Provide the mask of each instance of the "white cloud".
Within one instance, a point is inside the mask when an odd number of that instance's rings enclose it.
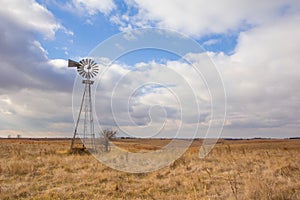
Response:
[[[78,11],[82,14],[87,16],[91,16],[96,14],[99,12],[103,13],[106,15],[108,15],[112,10],[116,8],[116,7],[113,1],[111,0],[100,0],[102,1],[96,0],[72,0],[72,6]],[[89,22],[91,22],[90,20]]]
[[[201,44],[205,47],[206,46],[208,46],[221,42],[220,40],[216,39],[210,39],[208,40],[202,43],[204,44]]]
[[[128,132],[135,136],[150,136],[158,132],[161,128],[166,127],[157,136],[170,137],[174,136],[179,127],[183,124],[182,128],[180,133],[192,134],[197,125],[198,119],[202,124],[209,119],[205,119],[210,113],[210,98],[205,84],[201,78],[193,68],[194,67],[182,61],[169,61],[163,64],[151,61],[149,62],[137,63],[129,69],[128,66],[120,63],[114,64],[101,74],[100,80],[95,97],[95,104],[100,123],[105,126],[119,126],[124,132]],[[82,85],[79,81],[75,87],[81,88],[74,92],[77,94],[82,93]],[[78,97],[75,104],[78,110],[80,102],[80,95],[75,95]]]
[[[66,66],[68,66],[68,61],[63,59],[51,59],[53,60],[49,60],[49,64],[58,69],[66,69]]]
[[[208,53],[213,59],[221,73],[224,81],[228,99],[228,109],[226,122],[223,137],[289,137],[298,135],[300,113],[298,108],[300,104],[300,84],[299,80],[300,74],[299,66],[300,60],[299,54],[300,50],[300,30],[299,26],[300,22],[299,3],[292,1],[287,2],[294,7],[285,6],[283,2],[276,1],[274,5],[265,5],[265,11],[256,15],[245,15],[245,19],[255,25],[247,30],[238,33],[237,45],[234,50],[232,55],[210,52]],[[138,63],[136,69],[142,68],[144,72],[148,75],[147,77],[137,72],[129,72],[134,74],[127,82],[133,83],[138,80],[145,80],[155,74],[153,80],[159,80],[160,75],[165,82],[169,80],[177,86],[173,89],[186,98],[191,98],[191,94],[179,89],[180,84],[171,81],[174,76],[164,74],[162,71],[156,69],[163,68],[163,65],[156,63]],[[157,102],[163,106],[165,101],[172,105],[171,101],[163,95],[154,92],[150,92],[136,100],[142,105],[133,110],[134,116],[138,116],[139,123],[145,123],[149,122],[149,114],[144,111],[149,109],[149,106]],[[182,63],[175,61],[170,61],[165,65],[172,66],[173,70],[186,77],[189,83],[193,84],[193,88],[198,88],[197,94],[206,87],[197,84],[194,73],[187,68]],[[185,56],[194,63],[199,63],[203,64],[203,54],[189,54]],[[209,95],[197,96],[204,102],[209,101]],[[123,96],[127,96],[125,92],[129,85],[125,85],[120,92]],[[126,102],[119,101],[120,105],[127,106]],[[190,112],[189,118],[195,119],[195,116]],[[205,78],[212,81],[214,77],[207,76]],[[218,89],[212,84],[212,89]],[[185,107],[188,111],[191,107]],[[206,33],[211,33],[208,29]],[[222,103],[217,99],[217,103]],[[217,41],[209,41],[209,43]]]
[[[17,92],[13,92],[4,95],[0,95],[0,99],[4,99],[5,101],[0,102],[1,109],[0,110],[0,118],[1,130],[7,130],[11,129],[18,130],[28,131],[32,130],[32,134],[36,130],[36,134],[31,136],[39,137],[38,132],[44,132],[48,131],[57,132],[68,132],[73,129],[72,111],[71,102],[71,94],[63,92],[44,91],[37,89],[27,88],[29,89],[22,89]],[[6,101],[9,95],[9,102]],[[71,133],[67,135],[71,136]]]
[[[179,0],[167,0],[161,1],[157,0],[151,1],[136,0],[132,1],[126,1],[127,5],[129,6],[128,13],[119,14],[112,17],[112,21],[119,25],[121,29],[123,29],[129,26],[138,27],[156,26],[164,28],[170,28],[192,36],[200,37],[201,36],[213,33],[228,33],[228,32],[246,28],[249,26],[254,26],[264,24],[280,18],[283,14],[297,10],[295,7],[299,7],[299,1],[295,0],[288,1],[284,0],[266,1],[257,0],[253,1],[245,0],[231,0],[215,2],[209,2],[205,0],[191,0],[187,2]],[[136,8],[138,12],[134,13],[130,13],[129,9]]]
[[[0,130],[1,134],[6,132],[12,129],[20,131],[28,131],[32,130],[32,134],[37,131],[36,137],[39,131],[48,131],[50,126],[58,123],[68,122],[72,129],[73,126],[69,104],[73,78],[73,73],[64,71],[60,68],[63,64],[63,60],[57,60],[49,61],[47,57],[47,52],[36,38],[37,33],[48,39],[54,39],[55,33],[58,29],[66,30],[58,23],[50,11],[36,2],[31,0],[23,1],[10,1],[2,2],[6,4],[0,8],[0,48],[0,86]],[[59,132],[66,132],[66,128],[63,130],[55,130]],[[67,112],[69,116],[65,117]]]
[[[18,26],[28,31],[35,31],[40,33],[46,38],[50,39],[54,39],[55,35],[55,32],[59,29],[63,28],[55,19],[52,13],[50,12],[44,7],[39,4],[33,0],[17,1],[19,0],[3,0],[1,3],[6,6],[0,6],[0,16],[1,20],[7,20],[12,21]]]
[[[1,101],[9,105],[13,104],[12,103],[11,100],[8,96],[4,96],[4,97],[0,99]]]
[[[228,121],[231,125],[231,131],[235,128],[241,128],[255,130],[256,134],[264,135],[265,128],[273,128],[274,134],[295,134],[295,129],[290,129],[299,123],[300,112],[297,108],[300,104],[300,94],[296,91],[300,91],[299,83],[300,72],[299,67],[300,59],[299,55],[300,49],[300,29],[298,25],[300,22],[299,14],[283,17],[275,22],[270,23],[264,26],[260,26],[240,34],[237,46],[233,55],[227,56],[221,53],[213,56],[214,60],[220,68],[226,86],[228,101]]]
[[[299,119],[300,113],[298,108],[300,104],[300,97],[297,91],[300,91],[299,83],[300,72],[299,67],[300,59],[299,55],[300,49],[300,31],[299,27],[300,21],[300,1],[294,0],[289,1],[283,0],[267,1],[231,0],[214,3],[202,0],[197,0],[185,2],[179,0],[153,1],[132,0],[126,2],[129,7],[128,11],[124,13],[119,13],[111,17],[111,21],[119,26],[121,30],[137,27],[146,27],[150,26],[166,28],[170,28],[197,38],[214,34],[234,34],[238,35],[237,45],[231,55],[226,55],[222,52],[217,54],[213,52],[209,53],[220,70],[224,80],[228,99],[228,118],[226,123],[225,136],[241,137],[246,135],[253,136],[264,136],[268,135],[279,136],[297,136],[299,128]],[[191,54],[186,56],[194,58],[194,62],[201,62],[201,56]],[[208,40],[204,45],[209,45],[218,41]],[[223,45],[221,40],[217,45]],[[131,13],[130,9],[136,11]]]
[[[286,137],[297,136],[299,128],[299,119],[300,113],[298,109],[300,102],[300,96],[296,91],[300,91],[299,84],[300,71],[298,67],[300,62],[298,52],[300,52],[300,44],[299,13],[292,12],[283,15],[275,21],[270,21],[252,28],[239,34],[238,44],[232,55],[211,52],[207,53],[213,58],[222,74],[227,92],[228,102],[228,115],[225,126],[223,137]],[[196,89],[196,94],[204,115],[202,128],[207,127],[209,120],[209,104],[210,96],[205,93],[205,85],[200,80],[196,73],[183,63],[178,61],[169,61],[164,64],[153,62],[148,62],[137,63],[133,69],[120,65],[114,65],[102,79],[100,92],[102,96],[98,96],[99,104],[105,108],[96,113],[106,113],[106,116],[100,115],[105,123],[113,126],[116,118],[109,114],[111,92],[117,82],[119,88],[115,94],[113,103],[117,105],[116,109],[118,124],[126,130],[136,133],[150,134],[165,121],[159,120],[148,133],[143,126],[132,129],[137,125],[149,125],[151,121],[151,116],[158,119],[167,119],[166,127],[171,127],[171,120],[178,120],[178,109],[172,95],[168,91],[158,87],[146,92],[142,95],[136,96],[129,103],[128,101],[137,87],[148,81],[155,81],[174,86],[170,88],[181,96],[181,100],[186,102],[193,97],[193,93],[180,86],[186,81]],[[183,104],[185,112],[189,113],[186,117],[185,125],[192,125],[198,117],[195,113],[195,107],[188,104]],[[195,63],[207,65],[203,62],[204,54],[189,54],[184,57]],[[166,115],[159,109],[155,113],[148,112],[156,103],[164,109]],[[178,78],[175,74],[164,72],[169,68],[182,76]],[[212,84],[208,86],[215,90],[221,89]],[[208,75],[204,77],[212,82],[214,78]],[[224,103],[217,99],[218,104]]]

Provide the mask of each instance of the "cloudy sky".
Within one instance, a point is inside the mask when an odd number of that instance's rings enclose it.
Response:
[[[205,77],[201,79],[191,66],[199,64],[210,65],[218,70],[224,84],[227,98],[226,117],[221,137],[299,137],[300,123],[300,0],[227,0],[216,2],[201,0],[192,0],[188,1],[174,0],[157,1],[131,0],[118,1],[108,0],[2,0],[0,14],[0,137],[14,136],[18,134],[30,137],[46,137],[71,136],[74,129],[72,99],[73,94],[75,107],[82,90],[81,84],[76,84],[75,95],[73,91],[73,81],[77,80],[76,71],[67,68],[67,58],[78,60],[89,55],[96,46],[117,33],[131,31],[137,28],[147,28],[152,27],[172,30],[198,42],[206,52],[187,52],[182,57],[155,49],[129,53],[113,62],[101,76],[100,82],[96,89],[95,101],[98,120],[103,127],[117,128],[134,136],[149,136],[172,137],[182,125],[180,136],[190,137],[194,127],[199,125],[200,129],[206,130],[211,121],[211,100],[215,98],[214,110],[223,103],[223,99],[210,93],[222,89],[214,84],[206,85],[214,77]],[[204,64],[207,58],[211,59],[211,64]]]

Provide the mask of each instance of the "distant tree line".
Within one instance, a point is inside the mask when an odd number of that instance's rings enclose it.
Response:
[[[17,134],[16,138],[20,139],[21,137],[21,135],[19,134]],[[12,136],[10,134],[6,137],[8,138],[12,138]]]

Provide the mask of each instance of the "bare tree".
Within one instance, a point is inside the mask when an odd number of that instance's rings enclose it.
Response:
[[[113,139],[116,136],[117,132],[118,131],[108,130],[110,129],[106,129],[102,131],[102,135],[104,139],[104,148],[105,152],[109,152],[110,150],[110,146],[109,141]]]

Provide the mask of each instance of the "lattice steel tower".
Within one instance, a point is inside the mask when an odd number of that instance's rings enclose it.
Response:
[[[82,148],[86,148],[88,149],[95,150],[95,138],[94,127],[92,103],[91,92],[91,85],[95,82],[91,79],[97,75],[99,69],[97,65],[93,60],[89,59],[84,59],[79,62],[74,61],[69,59],[68,63],[68,67],[77,67],[78,73],[85,79],[81,81],[85,86],[76,123],[74,133],[71,144],[71,150],[75,148],[75,142],[77,138],[81,139],[83,145]],[[84,125],[79,130],[79,124]]]

